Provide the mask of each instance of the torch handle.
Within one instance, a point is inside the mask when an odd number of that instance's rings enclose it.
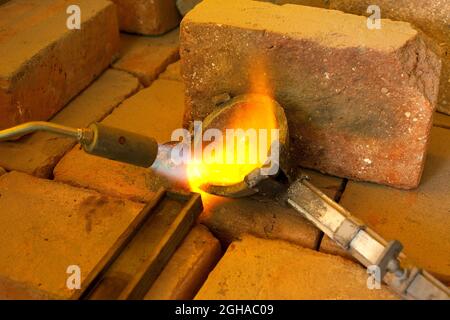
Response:
[[[88,128],[92,133],[92,138],[85,141],[80,141],[84,149],[87,153],[109,159],[131,164],[142,167],[148,168],[153,164],[157,156],[158,150],[158,144],[156,140],[152,138],[131,132],[111,127],[98,123],[94,123]]]
[[[5,141],[18,138],[31,133],[39,131],[44,131],[58,134],[70,137],[76,139],[87,153],[106,158],[147,168],[153,164],[157,156],[158,150],[158,144],[156,140],[149,137],[97,123],[92,124],[89,128],[73,128],[49,122],[39,121],[26,123],[0,131],[0,141]]]

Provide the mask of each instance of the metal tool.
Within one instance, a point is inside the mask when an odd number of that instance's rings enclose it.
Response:
[[[399,241],[387,242],[362,222],[353,217],[350,213],[311,184],[305,175],[292,184],[288,189],[285,200],[289,205],[311,222],[366,267],[371,267],[370,270],[377,270],[379,278],[387,284],[403,298],[407,299],[430,300],[428,299],[448,300],[450,296],[449,289],[426,271],[415,267],[403,267],[402,262],[406,258],[401,252],[403,247]]]
[[[73,128],[49,122],[37,121],[35,122],[30,122],[0,131],[0,141],[10,140],[28,134],[38,131],[44,131],[62,135],[76,139],[87,153],[94,155],[143,167],[150,167],[154,162],[158,153],[158,144],[155,139],[120,129],[107,126],[99,123],[95,123],[86,128]]]

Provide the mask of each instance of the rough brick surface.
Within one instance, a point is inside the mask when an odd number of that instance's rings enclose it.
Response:
[[[285,240],[306,247],[314,249],[318,246],[320,231],[308,222],[301,216],[292,209],[283,207],[278,203],[269,200],[262,202],[250,199],[232,199],[218,198],[211,196],[206,196],[205,202],[207,208],[200,217],[200,222],[208,227],[215,236],[219,238],[224,245],[229,245],[232,241],[240,239],[247,233],[260,238]],[[215,201],[214,204],[210,205],[211,201]]]
[[[90,86],[63,109],[58,114],[52,118],[51,122],[74,127],[87,127],[90,123],[101,120],[117,106],[123,100],[138,90],[140,85],[138,80],[130,74],[121,71],[109,69]],[[0,165],[10,170],[25,172],[39,177],[48,178],[51,176],[54,168],[58,162],[64,155],[68,151],[76,144],[75,140],[58,135],[44,132],[38,132],[13,142],[0,142]]]
[[[450,114],[450,2],[447,0],[433,0],[427,1],[425,6],[423,0],[399,0],[395,1],[389,0],[379,0],[375,1],[369,0],[331,0],[331,8],[337,9],[348,12],[361,15],[368,15],[367,10],[369,5],[375,4],[380,7],[382,17],[391,19],[411,22],[428,34],[431,38],[435,39],[437,45],[441,47],[443,64],[438,106],[438,110]]]
[[[115,6],[107,0],[92,1],[88,0],[71,1],[67,0],[14,0],[0,7],[0,88],[0,129],[31,120],[47,120],[99,75],[111,62],[119,47],[119,39]],[[69,30],[66,25],[67,16],[66,7],[75,3],[79,5],[83,14],[81,16],[81,30]]]
[[[450,252],[450,219],[449,215],[450,201],[450,150],[448,146],[450,139],[450,130],[434,127],[432,131],[430,148],[424,173],[423,182],[417,190],[411,191],[401,191],[390,188],[363,183],[349,182],[341,199],[341,204],[353,214],[362,220],[387,240],[397,239],[403,243],[405,253],[411,261],[433,273],[439,278],[450,284],[450,266],[449,262]]]
[[[146,295],[144,299],[149,300],[189,300],[193,298],[219,259],[222,253],[219,241],[215,238],[211,234],[206,227],[200,225],[193,228],[173,255]]]
[[[407,188],[416,187],[420,180],[433,112],[437,101],[440,67],[440,60],[426,45],[420,34],[407,23],[384,20],[382,30],[367,30],[366,18],[318,8],[292,5],[275,6],[267,3],[237,0],[232,2],[221,0],[205,0],[187,15],[182,22],[181,40],[182,73],[187,87],[187,119],[202,119],[214,109],[214,97],[227,93],[233,96],[251,91],[268,92],[253,84],[255,78],[265,76],[276,98],[285,109],[288,118],[293,153],[301,165],[335,175]]]
[[[245,234],[251,234],[260,238],[277,239],[285,240],[309,248],[317,248],[320,236],[320,231],[305,220],[305,219],[292,209],[282,206],[278,203],[267,199],[264,201],[259,201],[255,199],[228,199],[216,197],[209,195],[204,195],[203,199],[205,210],[200,217],[200,222],[204,224],[226,245],[235,240],[241,239]],[[333,199],[341,184],[341,179],[326,176],[310,171],[304,171],[311,177],[311,182]]]
[[[234,242],[229,248],[214,270],[210,274],[207,280],[197,295],[195,299],[263,299],[396,299],[394,295],[384,287],[380,290],[368,290],[367,285],[367,275],[366,270],[354,263],[339,257],[325,254],[303,248],[281,241],[259,239],[251,237],[246,237],[240,242]]]
[[[129,72],[139,78],[143,85],[148,86],[157,78],[159,74],[165,70],[168,65],[179,59],[179,30],[177,29],[165,35],[158,37],[146,37],[121,34],[121,57],[113,66],[117,69]]]
[[[22,173],[12,172],[0,177],[0,235],[2,246],[0,253],[0,299],[39,299],[56,298],[61,299],[78,298],[80,290],[69,290],[65,284],[69,275],[66,272],[69,265],[79,265],[81,272],[81,283],[83,290],[98,271],[96,267],[140,211],[144,205],[120,199],[105,197],[95,192],[77,188],[51,181],[39,179]]]
[[[269,2],[280,5],[287,4],[294,4],[311,6],[318,7],[327,8],[329,5],[329,0],[256,0],[263,2]],[[203,0],[177,0],[177,5],[178,9],[183,16],[187,14],[191,10],[198,4]]]
[[[182,127],[182,116],[184,109],[183,99],[184,95],[184,85],[179,82],[167,80],[157,80],[149,88],[142,90],[137,94],[126,100],[110,115],[104,119],[103,124],[117,127],[144,135],[151,136],[155,138],[158,142],[165,142],[170,141],[172,132],[174,130]]]
[[[437,126],[450,129],[450,116],[437,112],[434,116],[434,125]]]
[[[67,183],[76,186],[93,189],[108,195],[120,197],[139,202],[146,202],[150,201],[161,186],[167,186],[169,182],[165,179],[157,176],[151,170],[122,163],[90,155],[86,153],[77,145],[63,157],[54,170],[54,176],[55,180]]]
[[[183,80],[181,76],[181,61],[178,61],[174,63],[169,65],[165,71],[161,74],[160,73],[159,79],[163,79],[168,80],[178,81],[182,82]]]
[[[68,153],[55,168],[54,173],[55,179],[79,186],[88,187],[107,194],[119,196],[138,201],[148,201],[161,186],[167,186],[168,182],[165,178],[158,176],[151,170],[89,155],[77,147]],[[172,131],[183,126],[182,122],[184,110],[184,85],[178,81],[162,80],[157,80],[148,88],[144,89],[125,101],[103,120],[105,124],[156,138],[160,142],[170,141]]]
[[[111,0],[117,5],[118,9],[119,22],[121,30],[129,32],[147,35],[157,35],[162,34],[176,27],[179,23],[180,17],[176,7],[175,0]]]

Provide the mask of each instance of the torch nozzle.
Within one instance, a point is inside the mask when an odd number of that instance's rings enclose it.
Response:
[[[98,156],[143,167],[150,167],[155,160],[158,152],[158,144],[155,139],[135,133],[95,123],[86,128],[73,128],[49,122],[39,121],[25,123],[8,129],[0,130],[0,141],[4,141],[19,138],[25,135],[39,131],[50,132],[70,137],[76,139],[87,153]]]

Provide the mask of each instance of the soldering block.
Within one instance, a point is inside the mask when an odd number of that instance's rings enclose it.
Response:
[[[196,225],[189,233],[180,245],[166,265],[145,296],[144,300],[191,300],[195,295],[206,279],[208,275],[222,255],[220,243],[208,230],[205,226]]]
[[[104,0],[93,1],[89,0],[15,0],[4,4],[0,8],[0,129],[31,120],[47,120],[58,111],[71,99],[82,90],[93,80],[111,63],[119,48],[119,34],[115,7],[111,2]],[[75,4],[79,7],[81,20],[80,29],[68,29],[76,26],[76,16],[76,12],[68,7]]]
[[[184,17],[181,28],[181,46],[182,73],[187,89],[185,121],[202,120],[215,109],[215,97],[227,94],[234,96],[250,92],[272,94],[285,109],[289,125],[293,159],[297,164],[337,176],[380,183],[402,188],[413,188],[418,186],[422,174],[433,115],[437,101],[441,63],[437,55],[428,47],[421,34],[408,23],[383,20],[382,29],[367,29],[367,18],[326,9],[295,5],[278,6],[270,3],[251,1],[204,0]]]
[[[169,65],[164,72],[159,75],[159,79],[169,80],[178,81],[182,82],[183,80],[181,76],[181,63],[178,59],[178,61]]]
[[[209,275],[207,280],[196,296],[196,300],[239,300],[243,299],[270,300],[319,300],[323,299],[336,300],[358,299],[365,300],[380,300],[396,299],[398,298],[383,285],[380,290],[369,290],[367,284],[367,271],[359,265],[343,258],[322,253],[309,249],[303,248],[287,242],[276,240],[268,240],[247,236],[241,241],[233,242],[215,268]]]
[[[145,205],[118,198],[108,197],[91,190],[83,189],[52,181],[33,177],[23,173],[11,172],[0,177],[0,239],[2,246],[0,253],[0,299],[78,299],[85,289],[94,279],[112,255],[114,247],[122,238]],[[76,278],[79,274],[79,289]]]
[[[165,70],[168,65],[179,59],[179,29],[176,29],[164,35],[157,37],[145,37],[127,34],[121,34],[121,57],[113,64],[113,68],[128,72],[138,77],[142,84],[146,87],[150,86],[153,81]]]
[[[118,9],[119,22],[121,30],[133,33],[137,33],[147,35],[157,35],[162,34],[172,29],[178,25],[180,21],[180,17],[176,5],[175,0],[111,0],[117,5]]]

